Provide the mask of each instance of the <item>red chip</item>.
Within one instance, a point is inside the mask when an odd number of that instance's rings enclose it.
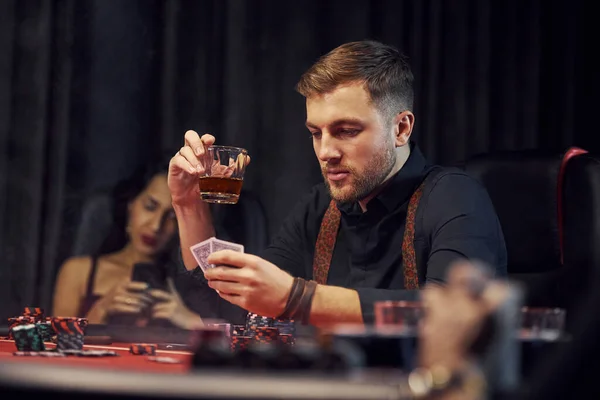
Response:
[[[289,334],[280,334],[279,337],[279,341],[283,344],[290,345],[294,344],[294,339],[293,335]]]
[[[141,343],[137,344],[133,344],[131,345],[129,350],[131,354],[138,355],[155,355],[157,346],[154,344],[148,344]]]
[[[276,341],[279,336],[279,329],[272,327],[257,327],[253,329],[255,332],[255,339],[260,342],[269,342]]]

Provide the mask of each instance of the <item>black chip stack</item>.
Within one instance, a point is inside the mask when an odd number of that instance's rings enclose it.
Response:
[[[35,318],[31,316],[20,316],[18,317],[14,317],[8,318],[9,327],[8,338],[10,340],[14,339],[13,330],[15,327],[23,325],[35,324]]]
[[[36,322],[36,326],[44,342],[51,342],[54,335],[54,330],[52,327],[51,322],[51,318],[45,318],[45,320]]]
[[[83,318],[67,317],[53,317],[51,321],[51,325],[57,336],[57,348],[59,351],[64,350],[80,350],[83,348],[84,340],[84,331],[87,324],[87,319]]]
[[[45,346],[41,336],[35,324],[28,324],[22,325],[15,326],[12,330],[16,347],[18,351],[34,351],[36,352],[45,350]]]

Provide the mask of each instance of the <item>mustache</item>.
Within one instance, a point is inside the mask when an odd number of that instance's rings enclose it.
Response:
[[[334,171],[341,171],[348,172],[352,174],[355,172],[353,168],[349,166],[345,165],[337,164],[333,165],[329,164],[326,164],[321,166],[321,171],[323,175],[325,175],[329,172]]]

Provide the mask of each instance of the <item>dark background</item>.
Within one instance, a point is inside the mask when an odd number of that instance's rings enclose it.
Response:
[[[397,46],[410,57],[416,80],[415,139],[432,162],[455,164],[476,153],[500,150],[534,148],[559,152],[573,145],[599,151],[595,119],[598,112],[597,21],[590,2],[570,0],[389,0],[357,1],[177,0],[0,0],[0,317],[17,314],[23,306],[42,306],[49,309],[55,273],[69,253],[82,202],[90,192],[113,185],[144,160],[179,149],[186,129],[215,133],[219,143],[247,147],[253,161],[246,175],[245,187],[261,195],[273,232],[301,194],[321,179],[304,121],[304,100],[292,90],[298,78],[320,55],[347,41],[374,38]]]

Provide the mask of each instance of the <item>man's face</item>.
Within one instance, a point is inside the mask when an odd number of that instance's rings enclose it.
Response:
[[[395,165],[395,145],[392,118],[388,122],[371,102],[369,95],[362,84],[348,84],[339,86],[332,92],[322,95],[315,95],[306,99],[307,115],[306,125],[312,134],[314,151],[319,161],[324,179],[332,198],[339,202],[354,202],[364,198],[385,180]]]

